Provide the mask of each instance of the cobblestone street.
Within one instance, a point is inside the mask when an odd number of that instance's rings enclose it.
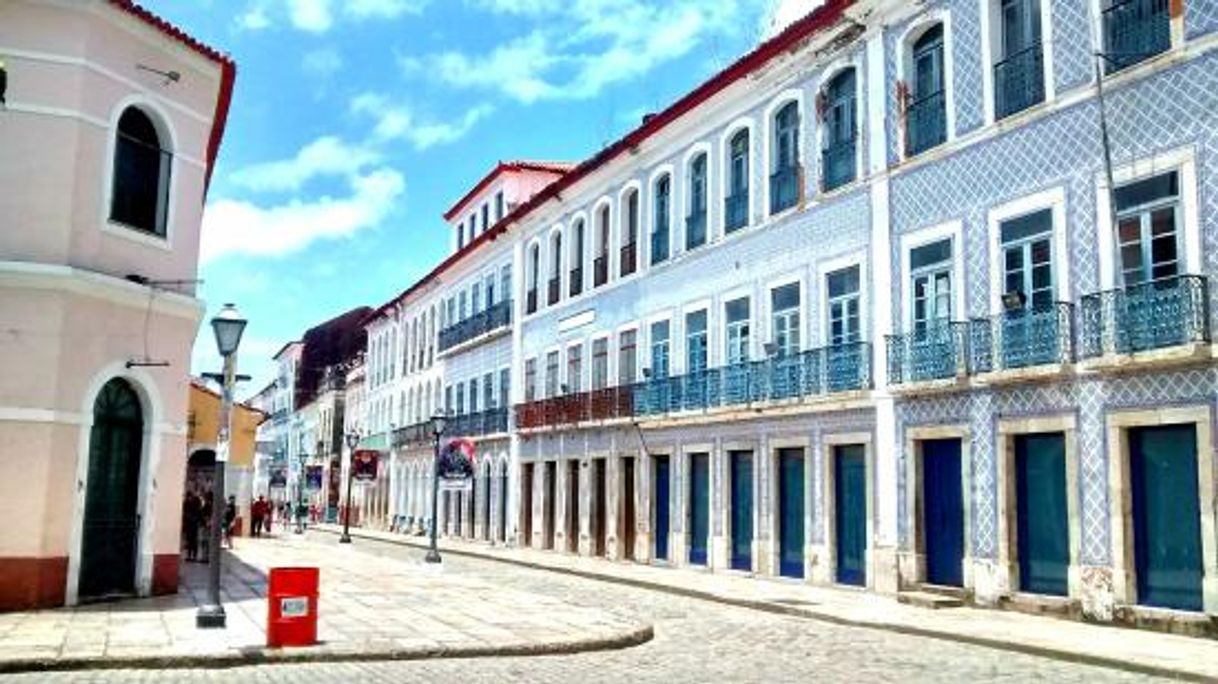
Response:
[[[1069,682],[1154,681],[1145,676],[937,640],[866,629],[839,627],[816,621],[756,611],[449,554],[446,558],[446,572],[472,576],[516,590],[545,594],[568,603],[602,609],[627,619],[654,622],[656,637],[651,643],[623,650],[570,656],[399,662],[273,665],[223,670],[168,671],[105,671],[53,674],[41,673],[12,676],[13,684],[41,682],[191,682],[195,681],[288,682],[573,682],[600,682],[771,681],[933,682],[1034,681]],[[421,551],[358,539],[358,550],[384,557],[417,560]]]

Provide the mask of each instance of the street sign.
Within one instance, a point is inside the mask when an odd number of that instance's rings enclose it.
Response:
[[[473,485],[473,481],[471,477],[464,479],[441,479],[439,483],[439,491],[451,492],[460,491],[467,492],[472,491]]]

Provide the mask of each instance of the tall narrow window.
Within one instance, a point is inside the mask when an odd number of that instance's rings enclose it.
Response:
[[[465,291],[458,292],[458,317],[455,322],[464,321],[467,317],[467,295]]]
[[[546,375],[545,379],[546,387],[546,398],[550,398],[558,396],[559,382],[559,351],[552,351],[547,354],[546,361]]]
[[[493,373],[484,373],[483,382],[483,405],[484,410],[490,410],[495,408],[493,385]]]
[[[110,214],[110,220],[148,233],[163,237],[167,235],[167,223],[172,155],[164,146],[153,122],[144,112],[135,107],[128,107],[119,118],[115,148]]]
[[[619,339],[619,353],[618,368],[619,374],[618,385],[625,386],[632,384],[636,381],[637,365],[637,333],[633,330],[621,332]]]
[[[533,313],[537,311],[538,305],[538,293],[540,270],[540,246],[535,244],[530,248],[529,269],[527,276],[526,313]]]
[[[608,338],[594,340],[592,350],[592,390],[604,389],[607,385],[608,381]]]
[[[650,329],[651,335],[651,362],[652,378],[665,378],[669,376],[669,354],[670,334],[668,321],[660,321],[652,324]]]
[[[481,229],[484,233],[488,229],[490,225],[489,204],[484,203],[481,208]]]
[[[459,250],[463,248],[465,244],[465,228],[464,223],[459,223],[457,226],[458,248]]]
[[[707,310],[701,310],[687,314],[685,319],[686,331],[686,372],[692,374],[706,370],[708,363],[707,336]]]
[[[727,303],[725,307],[726,335],[726,360],[729,365],[743,363],[749,360],[750,316],[749,298],[740,298]]]
[[[1004,284],[1004,293],[1017,293],[1022,296],[1026,306],[1034,310],[1048,310],[1054,301],[1052,238],[1052,210],[1045,209],[1033,213],[1004,221],[1000,227]]]
[[[637,190],[632,190],[628,193],[625,203],[625,210],[621,212],[622,230],[622,244],[620,258],[620,275],[624,277],[635,272],[637,265],[637,244],[639,221],[639,194]]]
[[[610,206],[604,205],[597,213],[596,223],[597,249],[594,264],[593,286],[598,287],[606,283],[609,276],[610,221]]]
[[[499,379],[499,405],[502,407],[507,407],[510,399],[510,370],[505,368],[500,370]],[[533,374],[534,372],[534,384],[536,371],[535,366],[535,360],[532,360],[534,365]]]
[[[689,172],[689,214],[686,221],[685,247],[688,251],[706,243],[707,203],[707,154],[699,154],[690,165]]]
[[[912,89],[909,95],[910,99],[906,112],[906,150],[908,155],[912,156],[937,146],[946,140],[946,101],[944,67],[944,36],[942,24],[937,24],[924,32],[912,46]]]
[[[1171,172],[1125,185],[1116,189],[1115,199],[1118,220],[1117,239],[1123,284],[1130,285],[1170,278],[1181,274],[1180,220],[1181,216],[1179,172]]]
[[[512,298],[512,273],[510,264],[506,264],[500,268],[500,286],[501,298],[505,301],[510,301]]]
[[[571,245],[571,263],[569,277],[569,296],[574,297],[582,293],[584,273],[585,235],[585,224],[583,220],[579,220],[574,224]]]
[[[798,202],[799,190],[799,110],[796,102],[789,102],[780,109],[774,117],[773,166],[770,182],[770,211],[773,215],[793,206]]]
[[[772,321],[772,338],[776,346],[777,353],[781,355],[794,355],[800,352],[800,283],[791,283],[771,291]]]
[[[566,394],[575,394],[582,391],[582,345],[576,345],[567,348],[567,357]]]
[[[741,129],[731,139],[729,146],[728,173],[728,195],[725,199],[725,232],[731,232],[747,225],[749,221],[749,176],[750,172],[749,153],[749,129]]]
[[[651,256],[650,263],[654,265],[667,260],[669,255],[669,234],[671,187],[671,179],[666,173],[656,181],[653,190],[654,203],[653,210],[653,228],[651,236]]]
[[[495,198],[495,217],[496,223],[504,217],[505,210],[504,201],[504,196],[503,191],[497,191]]]
[[[463,415],[465,412],[465,404],[464,400],[465,394],[465,387],[464,383],[457,383],[455,387],[456,405],[455,411],[457,415]]]
[[[492,274],[486,275],[484,279],[484,287],[486,294],[486,305],[488,309],[494,306],[496,302],[495,285],[495,277],[493,273]]]
[[[1111,73],[1138,63],[1171,48],[1171,20],[1170,11],[1171,3],[1166,0],[1104,0],[1103,24],[1107,71]]]
[[[551,305],[556,304],[560,298],[560,287],[562,271],[562,233],[556,233],[551,240],[551,261],[550,278],[548,286],[548,297],[547,302]]]
[[[916,248],[910,253],[913,330],[916,335],[923,335],[938,330],[952,320],[953,313],[952,308],[952,240],[945,239],[940,241]]]
[[[850,68],[835,76],[829,83],[825,92],[825,100],[822,163],[822,181],[824,189],[828,191],[838,188],[855,180],[857,169],[857,123],[856,78],[855,70]]]
[[[826,280],[827,303],[829,316],[829,341],[831,345],[836,346],[851,344],[860,341],[860,270],[858,266],[852,266],[827,274]]]
[[[530,402],[537,400],[537,358],[530,358],[525,361],[524,383],[525,401]]]
[[[471,315],[475,315],[482,310],[481,291],[481,285],[479,282],[475,282],[471,287]]]
[[[1040,0],[1000,0],[1000,27],[998,41],[1001,50],[1000,58],[994,67],[995,107],[996,118],[1000,119],[1022,111],[1043,101],[1045,97],[1043,52],[1040,10]]]
[[[477,413],[479,409],[478,404],[479,395],[478,390],[478,380],[476,378],[469,380],[469,413]]]

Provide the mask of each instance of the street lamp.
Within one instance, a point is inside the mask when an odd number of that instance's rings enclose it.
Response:
[[[430,548],[424,560],[429,563],[438,563],[442,560],[437,547],[438,496],[439,474],[440,439],[445,429],[447,417],[443,412],[432,415],[431,424],[434,440],[434,449],[432,495],[432,512],[430,528]]]
[[[351,538],[349,534],[349,523],[351,511],[354,468],[354,451],[360,440],[360,435],[358,431],[353,429],[346,434],[345,439],[348,450],[348,470],[346,503],[343,526],[343,532],[338,542],[348,544],[352,542]]]
[[[306,480],[305,469],[309,456],[302,447],[302,449],[299,455],[300,467],[298,471],[297,486],[297,498],[295,510],[296,516],[296,525],[294,531],[297,534],[303,534],[304,530],[303,521],[305,478]]]
[[[209,574],[207,601],[199,607],[196,616],[196,628],[224,628],[226,624],[226,613],[220,601],[221,553],[222,534],[221,529],[224,520],[225,494],[225,471],[230,444],[233,390],[236,379],[236,366],[237,352],[247,321],[240,316],[233,304],[225,304],[219,313],[210,320],[219,352],[223,359],[222,401],[219,428],[217,455],[215,464],[209,550]]]

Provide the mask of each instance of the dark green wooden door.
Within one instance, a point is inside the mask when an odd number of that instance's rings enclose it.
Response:
[[[1019,435],[1015,439],[1015,464],[1017,503],[1017,539],[1020,590],[1028,592],[1066,596],[1067,592],[1067,575],[1069,563],[1067,494],[1066,489],[1065,437],[1060,433]]]
[[[961,441],[957,439],[923,441],[923,476],[926,573],[928,583],[949,586],[963,586],[964,524]]]
[[[753,538],[753,497],[752,493],[753,471],[753,460],[752,453],[747,451],[734,451],[729,453],[731,468],[731,536],[730,565],[733,569],[752,570],[751,546]]]
[[[1132,429],[1129,434],[1134,540],[1138,602],[1145,605],[1196,611],[1202,610],[1202,564],[1195,425],[1190,424]]]
[[[689,562],[696,565],[706,565],[709,536],[709,455],[704,453],[690,455],[690,489],[689,512],[690,545]]]
[[[802,448],[779,449],[779,506],[780,574],[789,577],[804,577],[804,454]]]
[[[846,445],[835,448],[834,477],[836,560],[836,581],[843,584],[863,586],[866,580],[866,471],[864,446],[860,445]]]
[[[668,560],[669,528],[670,517],[669,482],[669,462],[667,456],[657,456],[654,460],[654,518],[655,522],[654,533],[654,554],[656,560]]]
[[[88,481],[83,528],[81,570],[78,591],[82,599],[134,593],[139,517],[137,512],[143,431],[142,412],[137,394],[125,380],[115,378],[104,386],[95,403],[90,442]]]

